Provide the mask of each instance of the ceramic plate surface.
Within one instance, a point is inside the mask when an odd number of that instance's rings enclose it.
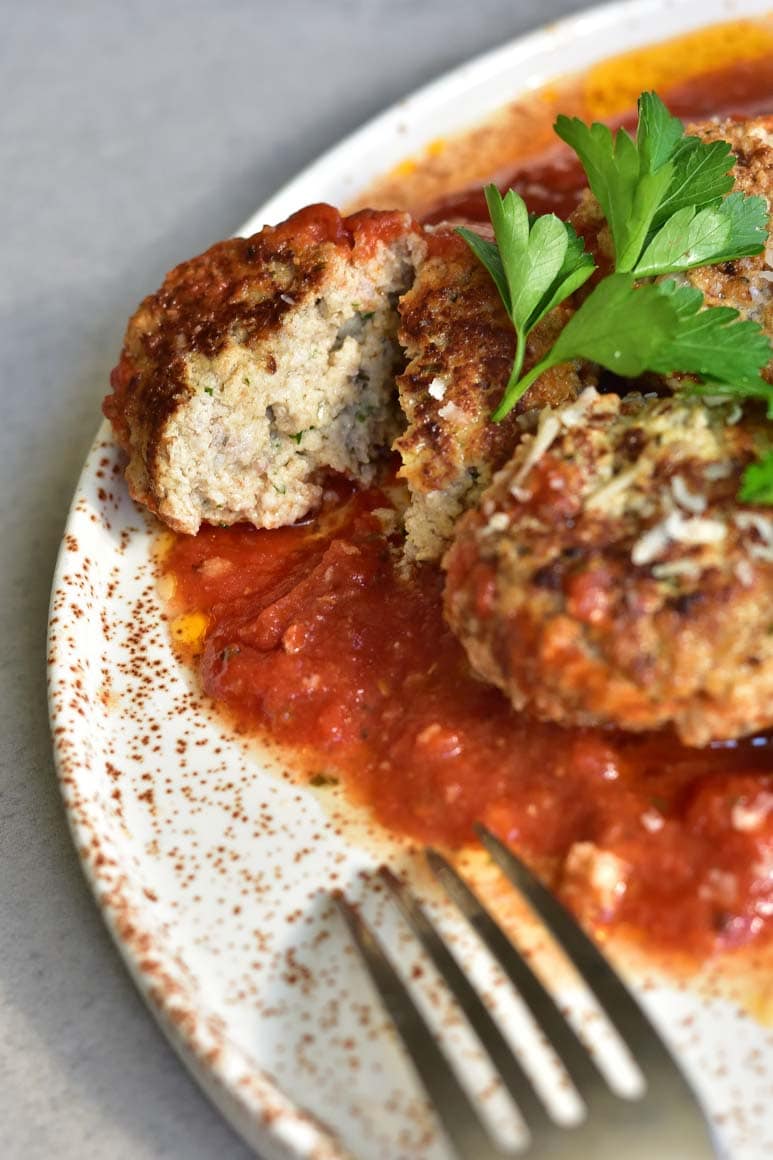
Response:
[[[400,1048],[329,903],[327,891],[339,887],[359,900],[409,972],[417,956],[390,908],[365,879],[382,862],[408,870],[439,924],[517,1032],[525,1022],[490,968],[422,874],[414,852],[356,815],[332,789],[317,791],[296,786],[277,757],[226,732],[171,649],[153,562],[159,527],[130,501],[123,484],[121,455],[103,424],[79,481],[57,567],[50,620],[50,699],[56,758],[71,827],[87,876],[130,972],[183,1059],[234,1126],[264,1157],[441,1160],[449,1155]],[[314,200],[345,204],[374,178],[436,137],[464,129],[501,105],[559,75],[583,69],[604,57],[714,21],[765,11],[765,3],[639,1],[592,10],[519,40],[455,71],[384,114],[319,160],[254,215],[241,232],[250,232]],[[730,1001],[639,976],[633,983],[711,1110],[723,1151],[734,1160],[754,1160],[773,1153],[769,1067],[773,1054],[773,1036]],[[465,1033],[425,971],[422,1003],[450,1034],[472,1085],[484,1091],[494,1125],[504,1126],[508,1114]],[[567,1118],[574,1114],[546,1058],[539,1073]],[[562,994],[592,1029],[595,1021],[567,979]]]

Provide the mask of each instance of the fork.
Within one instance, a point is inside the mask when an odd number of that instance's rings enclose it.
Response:
[[[519,858],[482,825],[475,829],[487,851],[561,946],[635,1060],[646,1084],[643,1095],[635,1099],[619,1096],[610,1087],[595,1060],[526,961],[463,879],[443,856],[430,848],[425,855],[436,878],[507,975],[562,1063],[586,1107],[586,1118],[576,1127],[556,1123],[477,992],[421,907],[395,876],[385,867],[379,871],[407,922],[449,988],[516,1105],[529,1131],[529,1144],[517,1154],[529,1160],[704,1160],[717,1157],[707,1124],[694,1093],[660,1037],[604,956],[559,901],[544,887]],[[334,899],[347,924],[369,974],[402,1039],[458,1160],[497,1160],[514,1153],[494,1141],[371,928],[351,904],[338,894]]]

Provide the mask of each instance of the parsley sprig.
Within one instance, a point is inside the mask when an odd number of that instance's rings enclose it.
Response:
[[[572,226],[552,214],[535,217],[529,215],[524,202],[511,188],[503,199],[495,185],[489,185],[484,192],[497,242],[492,242],[463,227],[458,231],[491,275],[516,332],[516,349],[514,362],[505,393],[515,390],[522,372],[528,335],[551,310],[565,300],[589,278],[595,267],[592,257],[587,253]]]
[[[614,136],[608,126],[598,123],[589,126],[577,118],[558,116],[554,130],[577,154],[610,228],[614,247],[616,272],[652,277],[756,254],[764,248],[766,238],[767,208],[764,198],[731,193],[733,157],[729,143],[723,141],[707,143],[685,135],[681,121],[671,115],[656,93],[645,93],[640,97],[638,126],[635,140],[622,128]]]
[[[773,387],[759,376],[770,356],[770,343],[758,325],[750,321],[736,321],[739,312],[727,307],[703,309],[703,294],[692,286],[680,286],[671,280],[637,286],[631,274],[614,274],[602,280],[562,330],[553,346],[540,362],[518,382],[516,398],[505,396],[492,417],[501,419],[541,374],[550,368],[579,358],[596,362],[623,377],[635,378],[647,371],[668,375],[676,372],[697,377],[695,390],[707,394],[763,398],[773,418]]]
[[[577,153],[609,227],[614,253],[613,270],[595,286],[563,328],[553,346],[535,366],[523,374],[527,335],[545,316],[586,282],[595,266],[571,226],[552,215],[530,216],[522,199],[511,189],[503,198],[492,184],[485,191],[495,239],[493,243],[464,228],[458,231],[490,273],[517,334],[513,369],[493,419],[502,420],[529,388],[547,369],[578,359],[591,361],[624,377],[637,377],[645,372],[689,375],[691,390],[723,396],[764,400],[773,419],[773,387],[760,376],[772,353],[768,338],[755,322],[738,320],[738,312],[728,307],[705,307],[702,292],[689,285],[680,285],[664,276],[760,253],[766,244],[768,207],[764,198],[732,192],[734,155],[725,141],[707,143],[688,135],[655,93],[644,93],[639,101],[639,119],[635,139],[621,128],[614,136],[608,127],[559,116],[555,132]],[[740,498],[756,502],[773,502],[773,456],[747,469]]]

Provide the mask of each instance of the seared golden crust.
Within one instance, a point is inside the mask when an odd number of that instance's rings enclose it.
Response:
[[[423,248],[418,227],[403,213],[363,211],[346,219],[328,205],[308,206],[277,227],[268,227],[252,237],[230,239],[170,271],[159,291],[145,299],[129,322],[121,358],[111,377],[113,392],[104,402],[104,411],[131,460],[126,475],[133,495],[179,530],[195,531],[200,519],[292,522],[312,501],[311,469],[294,465],[287,504],[280,502],[286,483],[267,475],[277,456],[261,443],[281,442],[279,472],[284,472],[290,453],[309,454],[309,438],[299,450],[290,442],[305,430],[314,432],[315,412],[305,416],[299,403],[295,429],[290,414],[284,431],[273,422],[273,408],[283,409],[287,395],[302,395],[303,341],[307,341],[308,388],[313,392],[334,362],[351,380],[351,404],[368,375],[340,350],[355,337],[370,344],[371,380],[388,368],[391,359],[375,351],[374,328],[384,346],[394,345],[394,307],[388,296],[406,288],[413,242],[417,253]],[[383,385],[369,381],[362,392],[375,439],[389,432],[391,411]],[[209,495],[204,458],[217,444],[218,463],[241,443],[232,490],[226,472]],[[358,474],[368,455],[359,430],[357,453],[333,447],[329,467]],[[247,444],[254,443],[254,463],[264,465],[253,481],[257,490],[274,487],[274,504],[251,503],[244,473],[251,471]],[[345,405],[340,382],[333,416]],[[325,467],[326,448],[317,448],[319,465]],[[320,432],[326,402],[320,400]],[[319,366],[310,356],[319,345]],[[245,417],[242,431],[238,426],[240,408]],[[201,426],[209,428],[209,441],[202,435]],[[270,421],[260,428],[261,415]]]
[[[688,125],[686,130],[689,135],[697,137],[706,142],[724,141],[730,144],[735,160],[733,172],[735,188],[747,194],[764,196],[770,201],[773,190],[773,170],[771,166],[771,149],[773,145],[773,114],[745,119],[713,119]]]
[[[528,408],[559,404],[577,396],[581,387],[579,364],[547,371],[504,422],[494,423],[490,416],[501,398],[514,360],[515,334],[492,279],[461,238],[446,227],[428,236],[429,252],[410,291],[401,298],[399,338],[409,359],[405,370],[397,379],[400,402],[408,427],[394,445],[403,458],[399,475],[407,481],[414,502],[408,516],[409,554],[421,559],[437,557],[442,553],[457,515],[474,501],[514,448],[520,435],[518,417]],[[533,366],[553,342],[572,311],[567,304],[553,312],[529,337],[525,368]],[[425,498],[443,490],[442,511],[433,511]]]
[[[517,432],[514,414],[499,425],[489,421],[512,365],[514,350],[514,331],[489,275],[459,236],[445,232],[430,239],[430,250],[411,290],[401,299],[399,337],[410,362],[397,380],[401,404],[409,428],[394,444],[404,458],[400,474],[417,490],[428,491],[449,486],[466,467],[487,459],[500,460],[512,446]]]
[[[446,614],[480,675],[504,689],[516,707],[565,725],[613,725],[637,731],[673,724],[685,742],[698,745],[773,726],[773,521],[769,509],[740,504],[735,498],[743,469],[770,436],[761,417],[726,425],[735,417],[727,407],[709,408],[697,400],[602,396],[588,390],[575,405],[543,414],[537,434],[524,440],[477,507],[462,518],[447,558]]]
[[[305,208],[277,227],[267,228],[250,238],[234,238],[222,241],[170,271],[159,290],[145,298],[129,321],[120,361],[110,376],[113,393],[105,398],[103,407],[125,449],[129,450],[131,432],[145,427],[148,467],[152,472],[154,446],[165,419],[188,390],[186,357],[195,352],[211,359],[233,338],[246,345],[262,342],[268,332],[276,330],[294,304],[309,296],[320,284],[326,272],[324,259],[329,248],[351,248],[353,241],[336,209],[322,205]]]

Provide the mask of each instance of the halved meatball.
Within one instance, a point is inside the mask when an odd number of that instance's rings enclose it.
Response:
[[[577,363],[546,371],[515,410],[502,423],[493,423],[490,415],[501,399],[514,360],[515,334],[492,279],[460,236],[447,226],[427,235],[428,252],[412,287],[401,300],[399,338],[409,362],[397,380],[400,403],[407,420],[407,429],[394,443],[403,460],[399,475],[407,481],[411,499],[406,515],[406,555],[413,560],[439,559],[450,541],[457,517],[477,500],[497,469],[508,459],[520,437],[519,417],[526,409],[563,403],[576,397],[583,385],[594,381],[590,370]],[[532,367],[554,342],[572,311],[566,303],[551,313],[529,336],[525,367]]]
[[[126,476],[131,493],[177,531],[195,533],[203,521],[225,525],[245,520],[263,528],[296,522],[319,502],[325,472],[337,471],[366,483],[373,479],[375,450],[389,445],[399,429],[393,378],[398,362],[396,299],[412,282],[415,265],[425,250],[420,229],[406,213],[364,211],[346,219],[328,205],[306,207],[278,227],[268,227],[252,237],[227,240],[171,271],[158,292],[145,299],[129,322],[123,351],[103,408],[129,458]]]
[[[685,743],[701,746],[715,739],[732,738],[773,725],[773,517],[769,508],[740,504],[736,498],[743,469],[771,439],[763,417],[725,405],[711,407],[697,399],[602,395],[587,389],[574,405],[542,412],[538,428],[522,442],[475,509],[463,517],[444,563],[447,573],[444,611],[478,673],[504,690],[516,708],[565,725],[612,725],[633,731],[673,725]]]

